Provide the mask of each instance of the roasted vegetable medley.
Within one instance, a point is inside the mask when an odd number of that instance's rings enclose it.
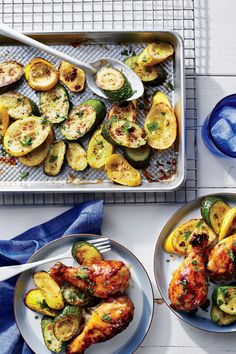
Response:
[[[55,177],[61,172],[65,163],[76,173],[87,170],[85,168],[102,169],[105,173],[107,178],[115,183],[127,186],[139,186],[142,182],[142,171],[137,169],[148,169],[152,157],[155,153],[165,151],[172,147],[177,137],[177,122],[174,110],[166,94],[158,89],[153,96],[152,102],[144,104],[146,118],[142,127],[137,119],[141,102],[127,101],[132,95],[133,91],[126,77],[119,70],[105,65],[96,73],[95,80],[97,86],[103,90],[112,106],[95,97],[83,101],[72,107],[70,96],[70,92],[79,96],[86,88],[86,78],[83,70],[63,61],[59,64],[59,68],[44,58],[37,57],[32,59],[24,66],[13,60],[0,63],[0,133],[3,151],[11,157],[17,158],[17,162],[30,168],[42,167],[43,172],[48,176]],[[174,54],[174,50],[171,44],[163,42],[150,43],[139,55],[127,56],[124,61],[141,79],[145,87],[163,85],[167,77],[166,70],[159,64]],[[16,90],[24,77],[29,87],[37,92],[39,97],[39,105]],[[145,102],[146,92],[141,99]]]
[[[166,252],[186,256],[182,263],[174,273],[169,288],[169,296],[171,303],[171,307],[179,311],[184,311],[188,312],[195,311],[200,307],[204,307],[209,300],[207,297],[209,283],[218,283],[214,288],[212,297],[211,316],[212,321],[221,327],[236,322],[236,288],[235,284],[236,276],[236,208],[231,206],[224,200],[217,196],[209,196],[202,200],[201,211],[202,219],[192,219],[176,227],[165,240],[163,247]]]
[[[42,335],[46,346],[52,352],[58,353],[65,348],[67,354],[82,354],[92,344],[103,342],[113,337],[125,329],[133,319],[134,311],[134,306],[130,298],[124,293],[129,285],[130,275],[129,269],[123,262],[116,260],[105,260],[102,255],[96,247],[88,242],[84,241],[79,241],[74,244],[72,248],[72,255],[79,264],[74,267],[70,267],[58,262],[52,267],[49,272],[41,271],[34,273],[33,278],[36,288],[30,290],[25,294],[24,301],[25,305],[34,312],[43,315],[40,319],[41,323]]]

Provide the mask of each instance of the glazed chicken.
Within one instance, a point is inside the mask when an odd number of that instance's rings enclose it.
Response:
[[[132,321],[134,312],[134,306],[130,298],[126,296],[120,296],[116,297],[111,297],[105,300],[95,309],[90,318],[86,324],[81,334],[74,339],[69,345],[66,350],[66,354],[81,354],[92,344],[103,342],[110,339],[127,328],[130,322]]]
[[[207,282],[207,276],[205,266],[205,255],[207,244],[208,238],[206,234],[197,234],[193,233],[192,238],[190,242],[192,246],[192,250],[179,267],[175,272],[171,281],[169,288],[169,298],[171,302],[171,307],[178,310],[189,312],[193,311],[206,302],[208,289]]]
[[[83,290],[88,292],[96,297],[103,298],[107,298],[119,292],[123,292],[126,288],[130,279],[130,272],[126,265],[123,262],[114,260],[103,260],[103,261],[86,266],[70,267],[58,262],[50,269],[50,274],[58,284],[63,284],[61,283],[67,282]]]
[[[219,242],[211,251],[209,256],[207,265],[207,269],[212,280],[219,282],[234,280],[236,279],[236,234],[228,237]]]

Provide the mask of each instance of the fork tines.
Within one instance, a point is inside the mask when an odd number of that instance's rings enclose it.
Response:
[[[105,237],[103,237],[101,238],[89,240],[87,242],[91,243],[102,253],[106,252],[111,250],[110,243],[109,239]]]

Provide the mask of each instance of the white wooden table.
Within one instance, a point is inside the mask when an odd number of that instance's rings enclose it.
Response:
[[[236,42],[235,38],[236,28],[236,0],[199,0],[196,11],[197,43],[197,75],[198,121],[198,153],[199,157],[198,170],[198,177],[199,195],[224,189],[235,191],[236,167],[235,161],[231,159],[227,160],[219,159],[210,154],[203,144],[200,135],[201,126],[205,117],[219,99],[228,94],[236,93]],[[128,247],[142,262],[151,277],[156,297],[160,297],[155,284],[152,264],[155,243],[160,231],[167,220],[181,205],[159,205],[106,206],[103,227],[103,234],[108,235]],[[136,353],[141,354],[180,354],[224,353],[235,352],[235,334],[211,334],[193,328],[183,323],[169,311],[165,304],[159,305],[155,304],[155,312],[151,328],[146,338]],[[1,237],[9,238],[64,211],[66,207],[53,206],[43,207],[14,207],[0,207],[0,223]]]

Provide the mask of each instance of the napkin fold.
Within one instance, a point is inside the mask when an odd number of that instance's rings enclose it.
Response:
[[[32,228],[17,236],[10,240],[0,240],[0,266],[14,265],[24,263],[40,248],[47,243],[56,239],[62,236],[78,233],[86,233],[101,234],[101,230],[103,215],[103,201],[90,201],[78,205],[72,208],[60,215],[47,222]],[[15,323],[13,308],[13,303],[14,289],[17,278],[16,276],[4,282],[0,282],[0,349],[1,354],[32,354],[32,352],[23,340]]]

